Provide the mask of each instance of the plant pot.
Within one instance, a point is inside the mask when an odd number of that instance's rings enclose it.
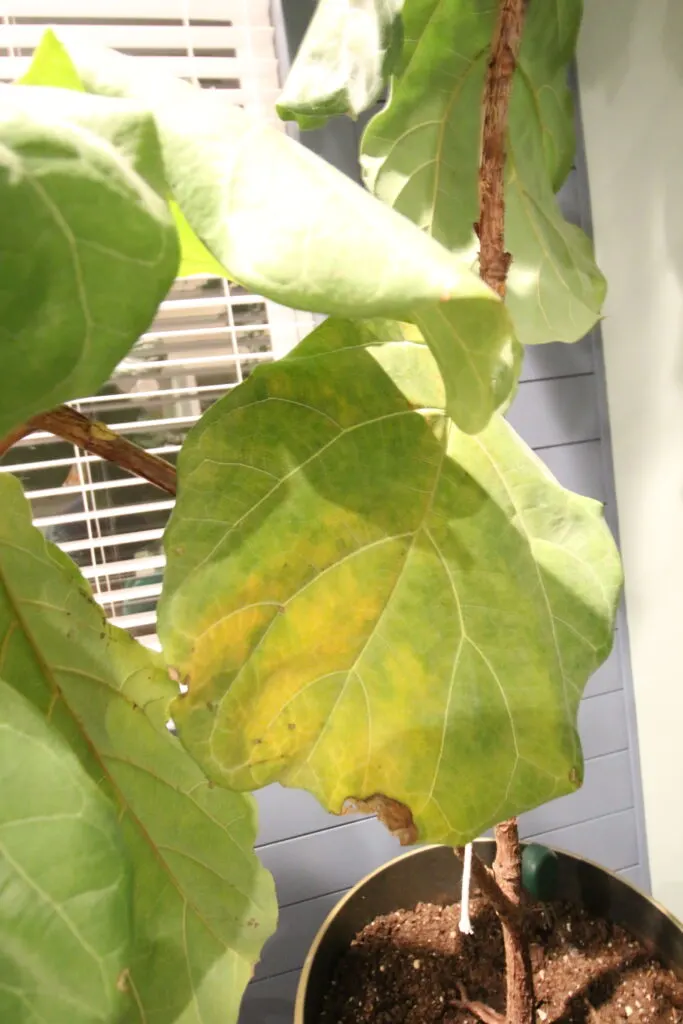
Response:
[[[355,935],[376,917],[401,909],[412,909],[419,903],[450,904],[459,898],[461,879],[461,864],[450,847],[430,846],[417,849],[397,858],[368,876],[343,897],[323,923],[305,961],[297,993],[294,1024],[318,1024],[325,996],[329,988],[337,960],[348,948]],[[595,917],[602,917],[622,926],[638,939],[668,967],[683,978],[683,927],[674,917],[637,889],[611,872],[589,861],[562,851],[556,851],[559,859],[559,878],[556,899],[572,901]],[[477,841],[477,853],[490,866],[495,854],[495,842],[487,839]]]

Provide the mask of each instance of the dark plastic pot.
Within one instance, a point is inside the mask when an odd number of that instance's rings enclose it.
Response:
[[[430,846],[407,853],[386,865],[364,879],[341,900],[328,916],[317,934],[303,968],[296,999],[295,1024],[318,1024],[324,998],[329,988],[336,962],[348,947],[356,933],[377,916],[399,909],[410,909],[422,901],[446,905],[459,897],[462,866],[450,847]],[[674,917],[634,887],[617,876],[593,863],[561,851],[556,851],[559,859],[559,881],[557,898],[570,901],[583,907],[593,916],[605,918],[626,928],[670,968],[683,978],[683,927]],[[493,861],[495,846],[492,840],[477,841],[478,855],[490,865]]]

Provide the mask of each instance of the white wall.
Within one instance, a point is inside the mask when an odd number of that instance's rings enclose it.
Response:
[[[653,895],[683,918],[683,0],[587,0],[579,52],[579,76],[597,256],[610,284],[603,329],[619,520],[626,577],[626,592]]]

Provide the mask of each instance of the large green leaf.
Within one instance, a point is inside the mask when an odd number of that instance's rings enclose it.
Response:
[[[28,506],[15,479],[0,474],[0,634],[3,638],[0,674],[46,714],[71,745],[90,774],[118,805],[123,837],[134,865],[134,944],[121,985],[128,995],[122,1024],[228,1024],[236,1020],[240,1000],[262,946],[276,923],[273,882],[254,854],[255,812],[250,798],[211,787],[194,762],[165,727],[168,704],[177,689],[168,679],[160,659],[121,631],[107,624],[72,562],[31,526]]]
[[[116,1019],[122,998],[116,983],[127,964],[131,929],[129,864],[121,838],[114,807],[93,782],[66,743],[25,698],[0,679],[0,784],[2,795],[0,810],[0,1020],[13,1024],[97,1024]]]
[[[381,810],[405,838],[460,844],[495,822],[569,791],[580,783],[582,764],[575,719],[584,683],[608,652],[620,582],[619,559],[597,503],[564,490],[499,415],[477,437],[460,432],[445,416],[442,382],[427,346],[402,340],[380,344],[394,329],[329,320],[289,356],[273,366],[259,368],[244,385],[212,407],[190,434],[179,458],[179,498],[165,538],[168,565],[158,624],[166,656],[188,680],[189,692],[174,702],[173,712],[182,740],[214,780],[243,790],[275,781],[307,788],[337,814],[348,803]]]
[[[479,249],[473,225],[478,219],[478,168],[481,144],[481,100],[497,5],[487,0],[406,0],[403,11],[406,42],[400,68],[392,81],[389,105],[370,122],[362,141],[361,158],[366,184],[374,193],[461,257],[473,262]],[[605,292],[604,280],[595,264],[591,243],[582,231],[564,220],[554,194],[570,170],[574,149],[573,109],[566,79],[581,19],[582,0],[560,0],[554,3],[535,2],[528,5],[518,70],[513,85],[509,118],[505,242],[514,260],[508,278],[508,303],[519,341],[532,344],[554,341],[572,342],[582,338],[598,319]]]
[[[164,195],[163,169],[153,117],[131,101],[90,96],[64,89],[14,87],[0,86],[0,216],[2,220],[0,307],[0,349],[3,371],[0,381],[0,436],[24,420],[63,401],[95,392],[151,321],[174,276],[178,262],[177,237]]]
[[[417,324],[432,349],[446,382],[450,412],[463,429],[478,431],[510,396],[516,380],[520,354],[505,307],[464,263],[342,174],[274,127],[254,121],[216,92],[198,90],[184,82],[152,75],[147,68],[120,54],[86,48],[65,34],[63,42],[88,91],[134,97],[155,115],[164,155],[166,175],[174,198],[193,232],[218,260],[230,278],[271,299],[293,307],[342,316],[366,317],[385,316]]]
[[[402,26],[400,15],[403,0],[318,0],[318,5],[292,67],[277,105],[278,114],[285,120],[296,120],[302,128],[316,128],[332,116],[346,114],[356,117],[378,99],[401,50]]]

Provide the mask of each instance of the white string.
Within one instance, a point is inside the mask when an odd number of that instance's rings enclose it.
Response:
[[[462,877],[461,900],[461,912],[459,924],[459,929],[461,933],[471,935],[473,932],[470,916],[470,893],[471,871],[473,848],[471,843],[465,846]]]
[[[192,39],[191,24],[190,0],[182,0],[182,23],[186,33],[187,54],[190,59],[192,71],[189,77],[193,85],[199,89],[200,85],[196,70],[196,56],[194,50]]]

